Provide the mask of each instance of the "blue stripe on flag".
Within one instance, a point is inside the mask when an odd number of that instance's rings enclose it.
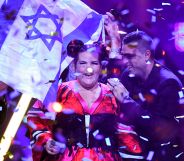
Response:
[[[12,25],[18,13],[20,8],[22,5],[23,4],[24,0],[8,0],[6,4],[6,2],[5,0],[2,6],[1,5],[0,14],[0,50],[2,46]]]
[[[92,35],[95,33],[99,26],[102,16],[103,15],[98,14],[94,12],[90,12],[92,13],[89,13],[86,19],[72,32],[68,35],[63,38],[63,51],[65,50],[69,42],[74,39],[79,39],[83,41],[84,43],[90,40]]]

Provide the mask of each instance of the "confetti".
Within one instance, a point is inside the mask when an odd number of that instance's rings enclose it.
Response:
[[[157,63],[155,65],[156,67],[160,67],[161,65]]]
[[[129,13],[130,11],[127,9],[123,10],[121,12],[122,15],[125,15]]]
[[[105,138],[105,141],[107,146],[111,146],[111,143],[109,138]]]
[[[99,130],[95,130],[93,133],[94,138],[99,132]]]
[[[131,78],[136,76],[135,75],[135,74],[130,73],[128,76]]]
[[[87,69],[88,74],[89,73],[93,73],[93,69],[89,67]]]
[[[56,102],[52,103],[49,105],[49,110],[55,112],[61,112],[62,110],[62,105],[60,103]]]
[[[142,93],[138,93],[138,95],[140,99],[142,102],[146,101],[146,100],[143,95]]]
[[[178,73],[182,75],[184,75],[184,71],[182,70],[178,70]]]
[[[171,6],[171,3],[164,3],[163,1],[162,6]]]
[[[184,115],[182,115],[174,117],[177,119],[181,119],[184,118]]]
[[[176,158],[179,158],[184,152],[182,152],[178,154],[174,157]]]
[[[156,22],[156,16],[151,16],[151,22]]]
[[[150,89],[150,92],[155,95],[157,95],[157,91],[154,89]]]
[[[162,11],[164,9],[162,8],[155,8],[152,10],[157,11]]]
[[[167,53],[163,50],[162,52],[162,56],[165,56],[166,54]]]
[[[148,139],[142,136],[139,136],[142,140],[146,141],[150,141]]]
[[[2,111],[2,106],[0,106],[0,111]]]
[[[162,143],[161,146],[169,145],[171,142],[170,141],[166,143]]]
[[[156,14],[156,11],[150,9],[146,9],[147,12],[154,14]]]
[[[78,141],[77,145],[79,148],[83,148],[83,145],[79,142]]]
[[[183,91],[179,91],[178,93],[180,98],[183,98],[184,96],[184,95]]]
[[[154,155],[154,151],[149,151],[148,155],[146,159],[146,160],[150,160],[151,161]]]
[[[127,32],[120,30],[117,32],[122,35],[127,34]]]
[[[144,119],[150,119],[150,116],[146,115],[144,116],[140,116]]]

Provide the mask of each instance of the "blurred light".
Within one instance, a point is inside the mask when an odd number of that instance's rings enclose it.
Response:
[[[163,50],[162,52],[162,56],[165,56],[166,54],[167,53]]]
[[[124,35],[122,34],[127,34],[127,32],[119,30],[118,33]]]
[[[176,23],[175,26],[175,31],[176,35],[175,40],[175,46],[178,51],[183,52],[184,50],[184,22],[182,23]]]
[[[89,73],[93,73],[93,69],[89,67],[87,69],[88,74]]]
[[[51,103],[53,104],[51,105],[54,112],[61,112],[62,111],[62,107],[60,103],[56,102],[53,102],[55,103]]]

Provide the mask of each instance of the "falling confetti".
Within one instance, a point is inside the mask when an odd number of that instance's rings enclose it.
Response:
[[[162,143],[161,146],[169,145],[171,142],[170,141],[166,143]]]
[[[179,153],[179,154],[175,156],[175,158],[179,158],[184,152],[183,152]]]
[[[144,116],[140,116],[144,119],[150,119],[150,116],[146,115]]]
[[[146,160],[151,161],[154,155],[154,151],[149,151],[148,155],[146,159]]]
[[[146,141],[150,141],[148,139],[142,136],[139,136],[142,140]]]
[[[164,3],[163,1],[162,6],[171,6],[171,3]]]
[[[105,138],[105,141],[107,146],[111,146],[111,143],[109,138]]]

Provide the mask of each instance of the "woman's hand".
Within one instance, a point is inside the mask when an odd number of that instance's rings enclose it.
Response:
[[[66,148],[66,145],[63,143],[58,142],[53,140],[54,139],[49,139],[46,144],[45,147],[45,148],[47,152],[48,153],[52,155],[57,155],[55,154],[63,153]]]
[[[117,100],[121,103],[123,103],[125,99],[127,99],[129,97],[129,93],[128,91],[120,81],[116,78],[111,78],[107,80],[108,83],[107,84],[110,88]]]

